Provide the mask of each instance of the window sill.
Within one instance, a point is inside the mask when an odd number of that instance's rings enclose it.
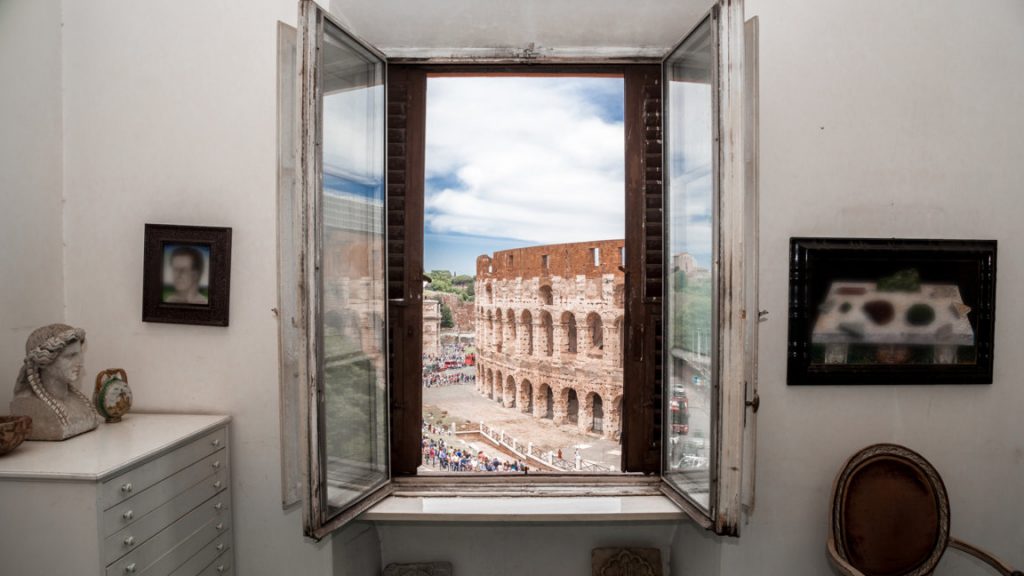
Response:
[[[688,517],[673,501],[659,492],[656,483],[647,478],[621,479],[609,482],[605,479],[565,476],[558,479],[528,479],[520,476],[505,478],[502,483],[461,481],[457,478],[445,477],[396,480],[394,493],[362,514],[361,520],[381,522],[575,522],[680,521]]]

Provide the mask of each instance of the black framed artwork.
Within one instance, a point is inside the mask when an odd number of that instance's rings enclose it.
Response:
[[[788,358],[788,385],[841,384],[992,384],[996,282],[996,240],[847,239],[841,238],[791,238]]]
[[[231,243],[231,228],[153,224],[146,224],[144,246],[143,321],[168,323],[227,326],[229,322],[229,314]]]

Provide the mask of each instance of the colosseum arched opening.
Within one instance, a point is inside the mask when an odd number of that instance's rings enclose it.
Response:
[[[532,414],[533,412],[533,386],[529,379],[524,379],[520,385],[518,404],[521,412]]]
[[[547,384],[543,383],[538,387],[537,394],[537,399],[535,403],[535,407],[534,415],[539,418],[548,419],[553,419],[554,415],[554,398],[552,388]]]
[[[579,420],[579,399],[576,390],[572,388],[566,388],[565,392],[566,400],[566,422],[572,424],[578,424]]]
[[[576,354],[578,348],[577,327],[575,317],[572,312],[566,311],[561,315],[562,336],[563,346],[561,352],[567,354]]]
[[[499,370],[495,375],[495,379],[493,383],[493,398],[497,403],[502,403],[503,395],[503,391],[504,385],[501,371]]]
[[[583,427],[585,432],[603,433],[604,428],[604,415],[603,402],[601,396],[596,393],[591,393],[587,395],[583,412]]]
[[[552,317],[549,311],[543,311],[541,314],[541,330],[540,335],[541,341],[540,345],[544,353],[544,356],[549,357],[553,356],[554,350],[554,333]]]
[[[587,354],[591,357],[599,358],[603,355],[604,347],[604,329],[602,320],[599,314],[595,312],[591,312],[586,316],[587,332]]]
[[[522,339],[520,349],[523,355],[532,356],[534,352],[534,344],[533,317],[529,310],[524,310],[521,315]]]
[[[503,394],[503,406],[507,408],[516,408],[516,384],[513,375],[508,375],[505,387]]]
[[[506,315],[506,330],[505,345],[507,353],[512,354],[519,352],[516,340],[517,340],[517,325],[515,313],[512,309],[508,309]]]
[[[486,386],[486,394],[488,398],[493,399],[494,397],[494,373],[492,369],[487,369]]]
[[[553,291],[551,285],[542,285],[539,290],[539,298],[541,304],[549,306],[553,305]]]

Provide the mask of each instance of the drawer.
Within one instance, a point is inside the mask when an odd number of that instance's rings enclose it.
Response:
[[[104,510],[108,509],[123,501],[226,446],[227,440],[227,428],[221,427],[167,454],[104,482],[101,487],[101,503]]]
[[[231,552],[228,552],[214,562],[197,576],[228,576],[233,574],[233,556]]]
[[[201,460],[125,500],[103,513],[103,536],[107,537],[131,525],[168,501],[201,482],[207,483],[206,479],[216,474],[223,474],[222,483],[226,486],[229,482],[227,471],[227,452],[221,449]],[[209,496],[215,493],[209,491]]]
[[[222,516],[228,513],[230,500],[224,492],[227,486],[225,469],[220,471],[198,483],[144,516],[135,520],[132,525],[125,528],[106,538],[104,544],[104,564],[110,564],[125,554],[142,545],[156,534],[200,505],[212,507],[216,515]],[[209,499],[210,503],[203,503]]]
[[[121,576],[131,574],[145,574],[149,576],[165,576],[189,559],[206,544],[219,536],[228,532],[231,527],[231,514],[219,516],[212,506],[219,497],[228,500],[230,491],[225,492],[210,499],[154,536],[134,550],[108,566],[106,572],[106,576]]]
[[[172,572],[169,576],[195,576],[199,574],[206,568],[214,564],[229,564],[233,556],[231,531],[223,534],[204,546],[201,550]]]

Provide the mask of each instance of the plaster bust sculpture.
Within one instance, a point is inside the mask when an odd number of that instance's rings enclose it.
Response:
[[[99,425],[100,417],[92,403],[80,390],[78,384],[83,371],[85,330],[61,324],[52,324],[35,330],[27,339],[25,360],[18,376],[10,408],[11,414],[31,416],[33,424],[28,440],[63,440],[94,429]]]

